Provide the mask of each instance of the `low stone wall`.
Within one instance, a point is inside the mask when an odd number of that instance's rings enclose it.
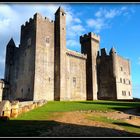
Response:
[[[42,106],[43,105],[47,103],[47,101],[46,100],[32,101],[28,101],[24,102],[14,101],[10,102],[9,100],[5,100],[1,102],[0,105],[0,118],[8,117],[8,118],[12,117],[10,118],[16,118],[18,115],[29,111]]]

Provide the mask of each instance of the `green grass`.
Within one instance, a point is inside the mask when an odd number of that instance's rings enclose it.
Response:
[[[91,116],[87,118],[90,120],[101,122],[112,124],[115,123],[121,123],[121,121],[116,120],[108,118],[104,116]]]
[[[10,119],[10,120],[5,122],[1,121],[0,122],[0,137],[3,136],[22,136],[27,136],[31,137],[32,136],[37,137],[40,135],[40,131],[46,131],[56,125],[60,125],[60,123],[47,120],[52,116],[54,112],[66,112],[70,111],[87,110],[96,110],[109,111],[113,111],[117,110],[118,111],[130,108],[133,108],[140,107],[140,102],[131,102],[111,101],[103,101],[97,100],[99,101],[54,101],[50,101],[46,104],[41,107],[20,115],[16,118],[14,119]],[[123,127],[127,130],[136,131],[136,132],[139,131],[139,128],[123,123],[125,122],[120,122],[104,118],[105,117],[101,118],[96,117],[94,119],[108,123],[119,123],[117,124]]]
[[[130,108],[133,108],[140,107],[140,102],[131,102],[113,101],[103,101],[99,100],[97,101],[60,101],[51,101],[39,108],[33,110],[29,112],[23,114],[19,116],[16,120],[43,120],[48,118],[52,113],[53,112],[65,112],[70,111],[87,110],[94,110],[111,111],[117,110],[119,111]]]

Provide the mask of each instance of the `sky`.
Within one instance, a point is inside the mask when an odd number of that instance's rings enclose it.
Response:
[[[5,58],[6,50],[6,46],[10,39],[13,38],[17,47],[19,46],[20,38],[20,33],[21,25],[30,20],[28,19],[33,17],[36,12],[40,13],[43,17],[47,17],[51,20],[54,20],[54,14],[59,7],[60,6],[65,10],[66,14],[66,42],[67,40],[66,47],[69,49],[79,52],[81,51],[79,39],[79,36],[86,34],[89,32],[93,32],[99,35],[101,39],[100,44],[100,48],[106,48],[108,54],[112,46],[114,46],[118,54],[123,57],[130,60],[131,66],[132,91],[132,95],[136,98],[140,98],[140,4],[138,3],[38,3],[7,3],[0,3],[0,78],[4,78]]]

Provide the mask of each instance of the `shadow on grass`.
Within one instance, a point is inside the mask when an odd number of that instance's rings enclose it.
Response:
[[[131,124],[126,123],[114,122],[116,123],[112,123],[120,126],[129,127],[131,127],[140,129],[140,126],[138,126]],[[139,131],[140,131],[140,130],[139,129]]]
[[[107,101],[109,102],[105,101],[106,102],[102,101],[97,101],[99,102],[93,101],[87,101],[83,102],[78,102],[84,104],[89,104],[98,105],[96,106],[101,105],[105,105],[108,107],[106,108],[112,109],[117,111],[121,111],[125,113],[133,115],[140,116],[140,102],[132,102],[128,101],[130,102],[115,101]]]
[[[3,122],[4,121],[0,121],[0,137],[129,137],[139,137],[140,135],[140,134],[132,133],[120,130],[113,129],[100,127],[90,126],[80,125],[64,123],[53,121],[39,121],[21,120],[10,120]]]
[[[81,102],[79,100],[79,103],[89,104],[93,104],[104,105],[114,106],[118,106],[131,107],[131,108],[134,107],[139,107],[140,106],[140,102],[129,102],[115,101],[97,101],[99,102],[93,101],[87,101],[83,102],[85,101]]]

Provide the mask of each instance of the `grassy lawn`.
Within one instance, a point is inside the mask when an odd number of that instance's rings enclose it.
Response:
[[[41,107],[33,110],[29,112],[23,114],[19,116],[16,120],[45,120],[50,116],[52,112],[62,112],[86,110],[93,110],[110,111],[121,111],[125,109],[140,107],[140,102],[131,102],[113,101],[103,101],[100,100],[96,101],[60,101],[49,101],[48,103]]]
[[[21,137],[27,136],[28,137],[33,137],[31,136],[37,137],[40,135],[40,131],[47,130],[52,128],[52,126],[54,126],[61,125],[57,122],[56,122],[48,120],[52,116],[54,112],[66,112],[70,111],[87,110],[93,110],[112,111],[121,111],[125,109],[140,107],[140,102],[132,102],[112,101],[104,101],[99,100],[97,101],[60,101],[62,102],[56,101],[50,101],[46,104],[39,108],[35,109],[31,111],[20,115],[16,118],[14,119],[10,119],[10,120],[5,122],[1,121],[0,122],[0,137],[2,136],[13,137],[11,136],[18,137],[16,136]],[[108,120],[105,118],[101,118],[95,117],[97,118],[91,118],[93,119],[109,123],[117,123],[124,126],[122,127],[126,128],[126,130],[139,131],[140,129],[140,128],[136,128],[132,126],[125,124],[123,123],[125,122],[120,122],[112,120]]]

